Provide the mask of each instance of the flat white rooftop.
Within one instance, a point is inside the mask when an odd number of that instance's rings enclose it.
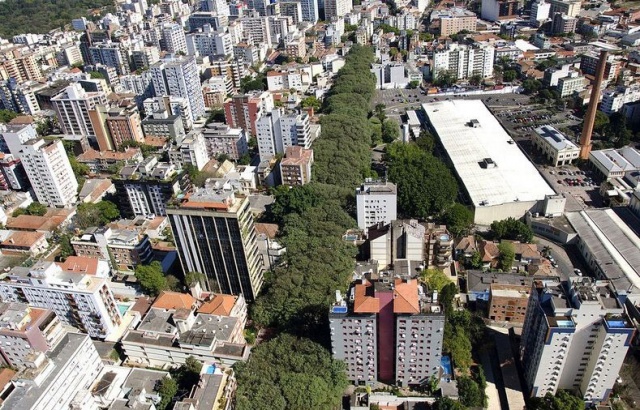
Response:
[[[520,149],[480,100],[452,100],[423,104],[423,108],[463,183],[475,207],[492,206],[515,202],[543,200],[546,195],[554,195],[555,193]]]
[[[555,151],[576,150],[580,149],[572,142],[566,138],[567,137],[552,126],[544,125],[546,126],[539,127],[535,129],[535,132],[551,146]]]

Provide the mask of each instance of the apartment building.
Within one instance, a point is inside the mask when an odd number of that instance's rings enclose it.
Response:
[[[224,30],[224,28],[228,26],[229,21],[228,16],[218,14],[214,12],[208,11],[202,11],[193,13],[189,16],[188,23],[190,32],[196,32],[202,29],[206,26],[210,26],[211,29],[216,30]]]
[[[166,210],[170,220],[181,264],[184,272],[196,271],[205,274],[204,288],[211,291],[234,295],[242,294],[247,301],[253,301],[262,287],[264,266],[262,258],[258,251],[253,217],[249,209],[248,197],[236,197],[233,190],[205,188],[189,194],[174,203]]]
[[[560,13],[557,13],[553,15],[551,32],[554,34],[575,33],[578,19],[573,17],[568,16]]]
[[[604,91],[600,108],[601,111],[608,115],[621,111],[624,104],[627,104],[640,101],[640,86],[634,84],[626,87],[618,87],[614,90],[608,90]]]
[[[133,100],[122,101],[122,103],[106,105],[98,105],[88,113],[94,130],[100,151],[110,151],[119,150],[126,141],[134,141],[140,143],[144,143],[144,136],[139,112]]]
[[[49,351],[56,347],[66,333],[59,319],[53,311],[46,309],[33,308],[26,304],[17,302],[5,303],[0,303],[0,358],[6,366],[22,369],[29,363],[28,357],[34,353]]]
[[[335,17],[341,19],[347,14],[351,12],[353,8],[353,2],[349,0],[324,0],[325,21],[331,21],[331,18]]]
[[[471,45],[467,45],[452,43],[447,49],[435,51],[433,55],[433,75],[436,80],[443,73],[451,73],[457,80],[469,78],[476,74],[485,78],[493,76],[493,66],[495,50],[494,46],[477,44]]]
[[[52,207],[68,207],[74,205],[77,199],[78,184],[61,140],[47,141],[43,139],[38,139],[25,142],[18,154],[27,176],[39,202]]]
[[[30,410],[34,409],[51,410],[56,410],[64,408],[74,408],[71,403],[77,396],[90,387],[104,366],[98,353],[92,341],[87,334],[67,333],[56,348],[46,354],[35,357],[27,367],[16,374],[14,378],[13,389],[8,392],[2,403],[4,408],[19,410]]]
[[[84,274],[66,272],[58,265],[52,262],[38,262],[30,268],[22,267],[15,267],[2,275],[4,279],[0,284],[0,298],[6,302],[19,302],[28,304],[33,307],[48,309],[56,313],[59,319],[66,324],[73,326],[93,337],[103,339],[107,337],[120,325],[122,318],[117,308],[115,300],[106,279]]]
[[[482,19],[490,21],[495,21],[515,19],[518,15],[519,3],[517,0],[482,0],[481,9],[481,15]]]
[[[595,281],[591,278],[574,277],[565,282],[546,280],[536,281],[531,291],[521,342],[521,353],[526,385],[530,396],[541,397],[548,393],[554,394],[560,389],[570,390],[578,394],[588,403],[597,403],[608,400],[635,330],[608,281]]]
[[[0,190],[11,190],[26,191],[29,187],[29,182],[23,167],[19,159],[10,154],[0,153]]]
[[[182,57],[166,58],[157,63],[153,64],[150,68],[152,81],[156,96],[172,96],[184,98],[188,100],[192,118],[195,119],[199,118],[205,114],[204,100],[202,96],[199,70],[194,56]],[[187,52],[185,44],[185,53]]]
[[[242,26],[245,38],[247,38],[248,42],[255,45],[266,44],[271,45],[273,41],[272,36],[272,26],[271,28],[272,21],[264,15],[260,15],[257,11],[254,10],[249,12],[240,19]]]
[[[71,239],[71,244],[77,256],[97,259],[102,262],[107,262],[114,269],[127,272],[133,272],[138,265],[151,263],[153,256],[153,252],[148,235],[140,232],[134,229],[121,229],[106,227],[92,227],[85,230],[82,234]]]
[[[267,113],[272,111],[275,106],[272,94],[268,92],[255,92],[248,94],[234,95],[230,101],[225,102],[224,106],[225,114],[225,122],[232,128],[241,128],[255,137],[257,135],[256,124],[257,120]]]
[[[187,45],[184,31],[181,25],[176,23],[165,23],[160,26],[161,37],[160,42],[161,50],[165,51],[171,54],[183,53],[187,54]]]
[[[370,226],[367,232],[367,238],[369,254],[369,259],[377,262],[379,269],[385,269],[391,266],[409,266],[417,267],[424,264],[425,256],[425,237],[426,231],[425,226],[421,224],[416,220],[394,220],[387,224],[380,223],[376,226]]]
[[[554,13],[559,13],[564,14],[570,17],[576,17],[580,14],[582,2],[579,0],[547,0],[550,5],[550,16],[556,15]]]
[[[468,10],[460,8],[453,8],[435,12],[435,14],[432,13],[431,20],[440,19],[440,36],[449,36],[453,34],[456,34],[463,30],[471,32],[475,32],[477,30],[476,26],[477,20],[476,14]]]
[[[94,43],[88,50],[90,58],[90,62],[95,65],[100,64],[115,69],[117,75],[125,75],[130,73],[129,56],[128,50],[120,43],[116,43],[109,41],[101,43]]]
[[[300,113],[291,113],[287,114],[279,109],[275,109],[266,113],[256,121],[256,133],[260,157],[261,161],[268,160],[278,154],[284,154],[286,149],[293,146],[301,146],[308,149],[311,143],[309,117],[306,112]]]
[[[397,218],[397,190],[396,185],[390,182],[367,179],[360,187],[356,189],[357,214],[358,228],[365,230],[372,226],[382,223],[386,225]]]
[[[208,154],[206,143],[201,131],[197,130],[194,130],[182,139],[169,153],[170,162],[183,170],[188,164],[194,167],[198,170],[202,170],[207,163],[209,162],[210,158]]]
[[[442,351],[442,342],[444,330],[444,314],[434,295],[427,295],[427,289],[415,279],[390,278],[384,275],[378,280],[360,279],[353,284],[348,292],[348,300],[344,300],[337,291],[336,302],[330,309],[329,317],[333,358],[344,361],[347,367],[347,378],[356,385],[374,385],[378,382],[392,383],[404,387],[422,384],[433,376],[439,377]]]
[[[230,77],[224,75],[220,76],[213,76],[203,83],[202,90],[206,108],[221,108],[226,100],[228,95],[232,95],[234,91],[233,83]]]
[[[301,6],[302,20],[315,24],[319,19],[319,13],[318,0],[301,0]]]
[[[157,156],[152,156],[138,164],[127,165],[122,168],[118,177],[114,181],[117,193],[122,198],[121,205],[125,205],[121,211],[126,216],[141,215],[145,216],[154,215],[166,216],[166,203],[173,197],[179,193],[187,190],[190,185],[185,172],[176,168],[174,164],[159,162]]]
[[[233,48],[231,36],[228,32],[222,31],[214,31],[210,25],[204,25],[199,31],[186,35],[186,41],[187,51],[189,55],[202,56],[233,56]]]
[[[202,131],[208,156],[211,158],[215,158],[223,154],[232,159],[236,160],[248,153],[248,143],[245,131],[241,128],[232,128],[226,124],[213,122],[207,125]]]
[[[291,186],[300,186],[309,183],[311,180],[311,167],[314,161],[313,150],[304,148],[299,146],[286,147],[285,156],[280,162],[280,169],[281,181],[283,185]]]
[[[586,88],[587,81],[585,77],[581,76],[576,72],[571,72],[568,77],[564,77],[559,79],[557,88],[562,98],[569,96],[575,93],[578,93],[582,91]]]
[[[170,115],[179,115],[182,121],[184,130],[189,130],[193,127],[194,119],[190,106],[190,102],[187,98],[174,96],[159,96],[151,98],[145,99],[142,104],[145,115],[150,115],[167,112]]]
[[[616,55],[608,54],[605,66],[605,70],[603,78],[603,82],[607,83],[615,81],[622,67],[621,62]],[[595,52],[590,52],[582,54],[580,62],[580,70],[585,75],[594,75],[595,77],[597,67],[599,60],[599,54]]]
[[[534,27],[538,27],[548,19],[550,15],[551,5],[545,0],[535,0],[531,3],[530,22]]]
[[[248,352],[244,338],[244,330],[241,319],[235,316],[196,312],[196,299],[192,295],[173,292],[162,292],[136,327],[127,331],[121,340],[128,364],[158,367],[183,365],[187,357],[192,356],[203,362],[221,363],[229,366],[246,358]]]
[[[96,138],[91,122],[89,113],[96,105],[103,104],[107,102],[106,94],[102,92],[87,92],[77,83],[72,83],[62,91],[50,99],[63,132],[70,135],[83,135],[92,138]]]

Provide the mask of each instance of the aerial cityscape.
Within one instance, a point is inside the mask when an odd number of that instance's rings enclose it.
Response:
[[[0,3],[0,410],[531,410],[640,410],[640,2],[627,0],[5,0]]]

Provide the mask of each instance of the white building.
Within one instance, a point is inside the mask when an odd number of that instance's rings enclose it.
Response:
[[[627,87],[619,87],[615,90],[608,90],[603,93],[602,102],[600,108],[605,114],[610,115],[621,110],[624,104],[640,101],[640,85],[634,84]]]
[[[272,37],[271,20],[267,17],[259,14],[255,11],[250,11],[247,16],[243,16],[241,20],[245,38],[247,38],[249,42],[255,45],[264,44],[272,44]]]
[[[57,117],[63,133],[71,135],[84,135],[91,138],[97,138],[91,123],[89,115],[89,111],[94,109],[96,105],[107,103],[106,94],[101,92],[87,92],[77,83],[72,83],[57,95],[51,98],[51,102],[56,112]]]
[[[341,18],[352,11],[353,7],[353,3],[352,0],[324,0],[325,20],[330,21],[332,17],[336,17]]]
[[[214,31],[209,24],[204,26],[197,32],[189,34],[186,37],[187,54],[206,57],[207,56],[215,56],[220,55],[229,56],[233,56],[233,48],[231,36],[228,32],[220,31]]]
[[[535,27],[538,27],[549,18],[550,13],[551,5],[544,0],[536,0],[531,3],[530,24]]]
[[[124,75],[130,72],[127,50],[119,43],[108,42],[98,43],[88,48],[90,59],[92,64],[102,64],[106,66],[115,68],[118,75]]]
[[[360,187],[356,189],[357,215],[358,227],[363,230],[367,230],[370,227],[381,223],[386,225],[397,218],[397,190],[396,185],[390,182],[386,182],[370,180],[366,180]]]
[[[39,202],[54,207],[68,207],[74,205],[77,199],[78,183],[61,140],[49,141],[38,139],[25,142],[17,154],[23,165],[28,178]]]
[[[161,26],[161,49],[175,55],[180,52],[187,54],[187,46],[185,34],[182,26],[176,23],[166,23]]]
[[[210,158],[215,158],[221,154],[225,154],[230,158],[236,160],[248,152],[248,143],[245,131],[241,128],[232,128],[223,123],[209,123],[202,131],[206,146],[207,152]]]
[[[608,149],[591,151],[589,158],[590,163],[598,170],[603,177],[607,179],[616,178],[630,178],[637,177],[637,172],[640,171],[640,152],[632,147],[625,147],[620,149]]]
[[[535,129],[534,140],[534,144],[543,154],[554,167],[561,166],[568,164],[579,157],[580,148],[566,138],[567,137],[552,126],[543,126]]]
[[[307,113],[295,114],[285,114],[279,109],[274,109],[256,121],[256,126],[258,147],[261,160],[267,160],[272,158],[278,154],[284,154],[287,147],[298,145],[308,149],[311,143],[309,117]]]
[[[609,283],[597,281],[584,277],[572,277],[568,282],[562,283],[552,280],[542,281],[542,288],[533,287],[528,306],[521,342],[522,359],[526,384],[531,396],[542,397],[547,393],[555,394],[560,388],[579,392],[586,402],[597,403],[607,400],[615,383],[635,330]]]
[[[434,52],[433,59],[433,75],[436,80],[441,73],[447,72],[452,73],[456,79],[466,79],[471,77],[476,74],[486,78],[493,76],[493,67],[495,48],[489,45],[476,45],[472,46],[452,43],[448,49]]]
[[[186,130],[192,129],[194,120],[189,98],[172,96],[164,96],[145,99],[143,102],[143,108],[146,115],[150,116],[154,114],[166,112],[169,115],[178,115],[181,117],[183,128]]]
[[[186,136],[177,144],[177,148],[169,152],[171,162],[177,164],[181,169],[186,165],[191,165],[200,171],[205,166],[210,159],[209,155],[208,155],[206,143],[201,131],[194,130]]]
[[[517,219],[523,217],[528,211],[540,212],[546,195],[556,194],[520,149],[482,102],[477,100],[453,100],[423,104],[430,128],[441,142],[455,171],[475,209],[474,223],[481,225],[489,225],[494,221],[513,217]]]
[[[36,128],[31,124],[0,124],[0,151],[6,153],[10,153],[16,158],[23,144],[30,140],[36,139],[38,138]]]
[[[302,16],[302,20],[315,24],[319,19],[319,15],[318,0],[301,0]]]
[[[582,91],[586,89],[587,80],[577,72],[570,72],[569,76],[559,79],[557,87],[560,94],[562,98],[567,97],[574,94]]]
[[[201,90],[200,76],[195,57],[189,57],[167,58],[151,66],[150,70],[152,77],[152,81],[156,96],[175,96],[185,98],[189,101],[193,119],[197,119],[205,114],[205,108],[203,96]]]
[[[18,373],[14,378],[13,389],[3,401],[3,408],[15,410],[56,410],[72,408],[71,403],[78,393],[89,388],[103,368],[103,363],[91,339],[85,334],[69,333],[63,338],[58,347],[49,353],[36,357],[30,368]]]

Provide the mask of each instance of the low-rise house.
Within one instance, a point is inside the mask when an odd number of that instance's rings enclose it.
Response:
[[[0,244],[0,249],[4,255],[12,255],[27,254],[33,257],[45,252],[49,246],[45,234],[41,232],[19,231],[12,231]]]

